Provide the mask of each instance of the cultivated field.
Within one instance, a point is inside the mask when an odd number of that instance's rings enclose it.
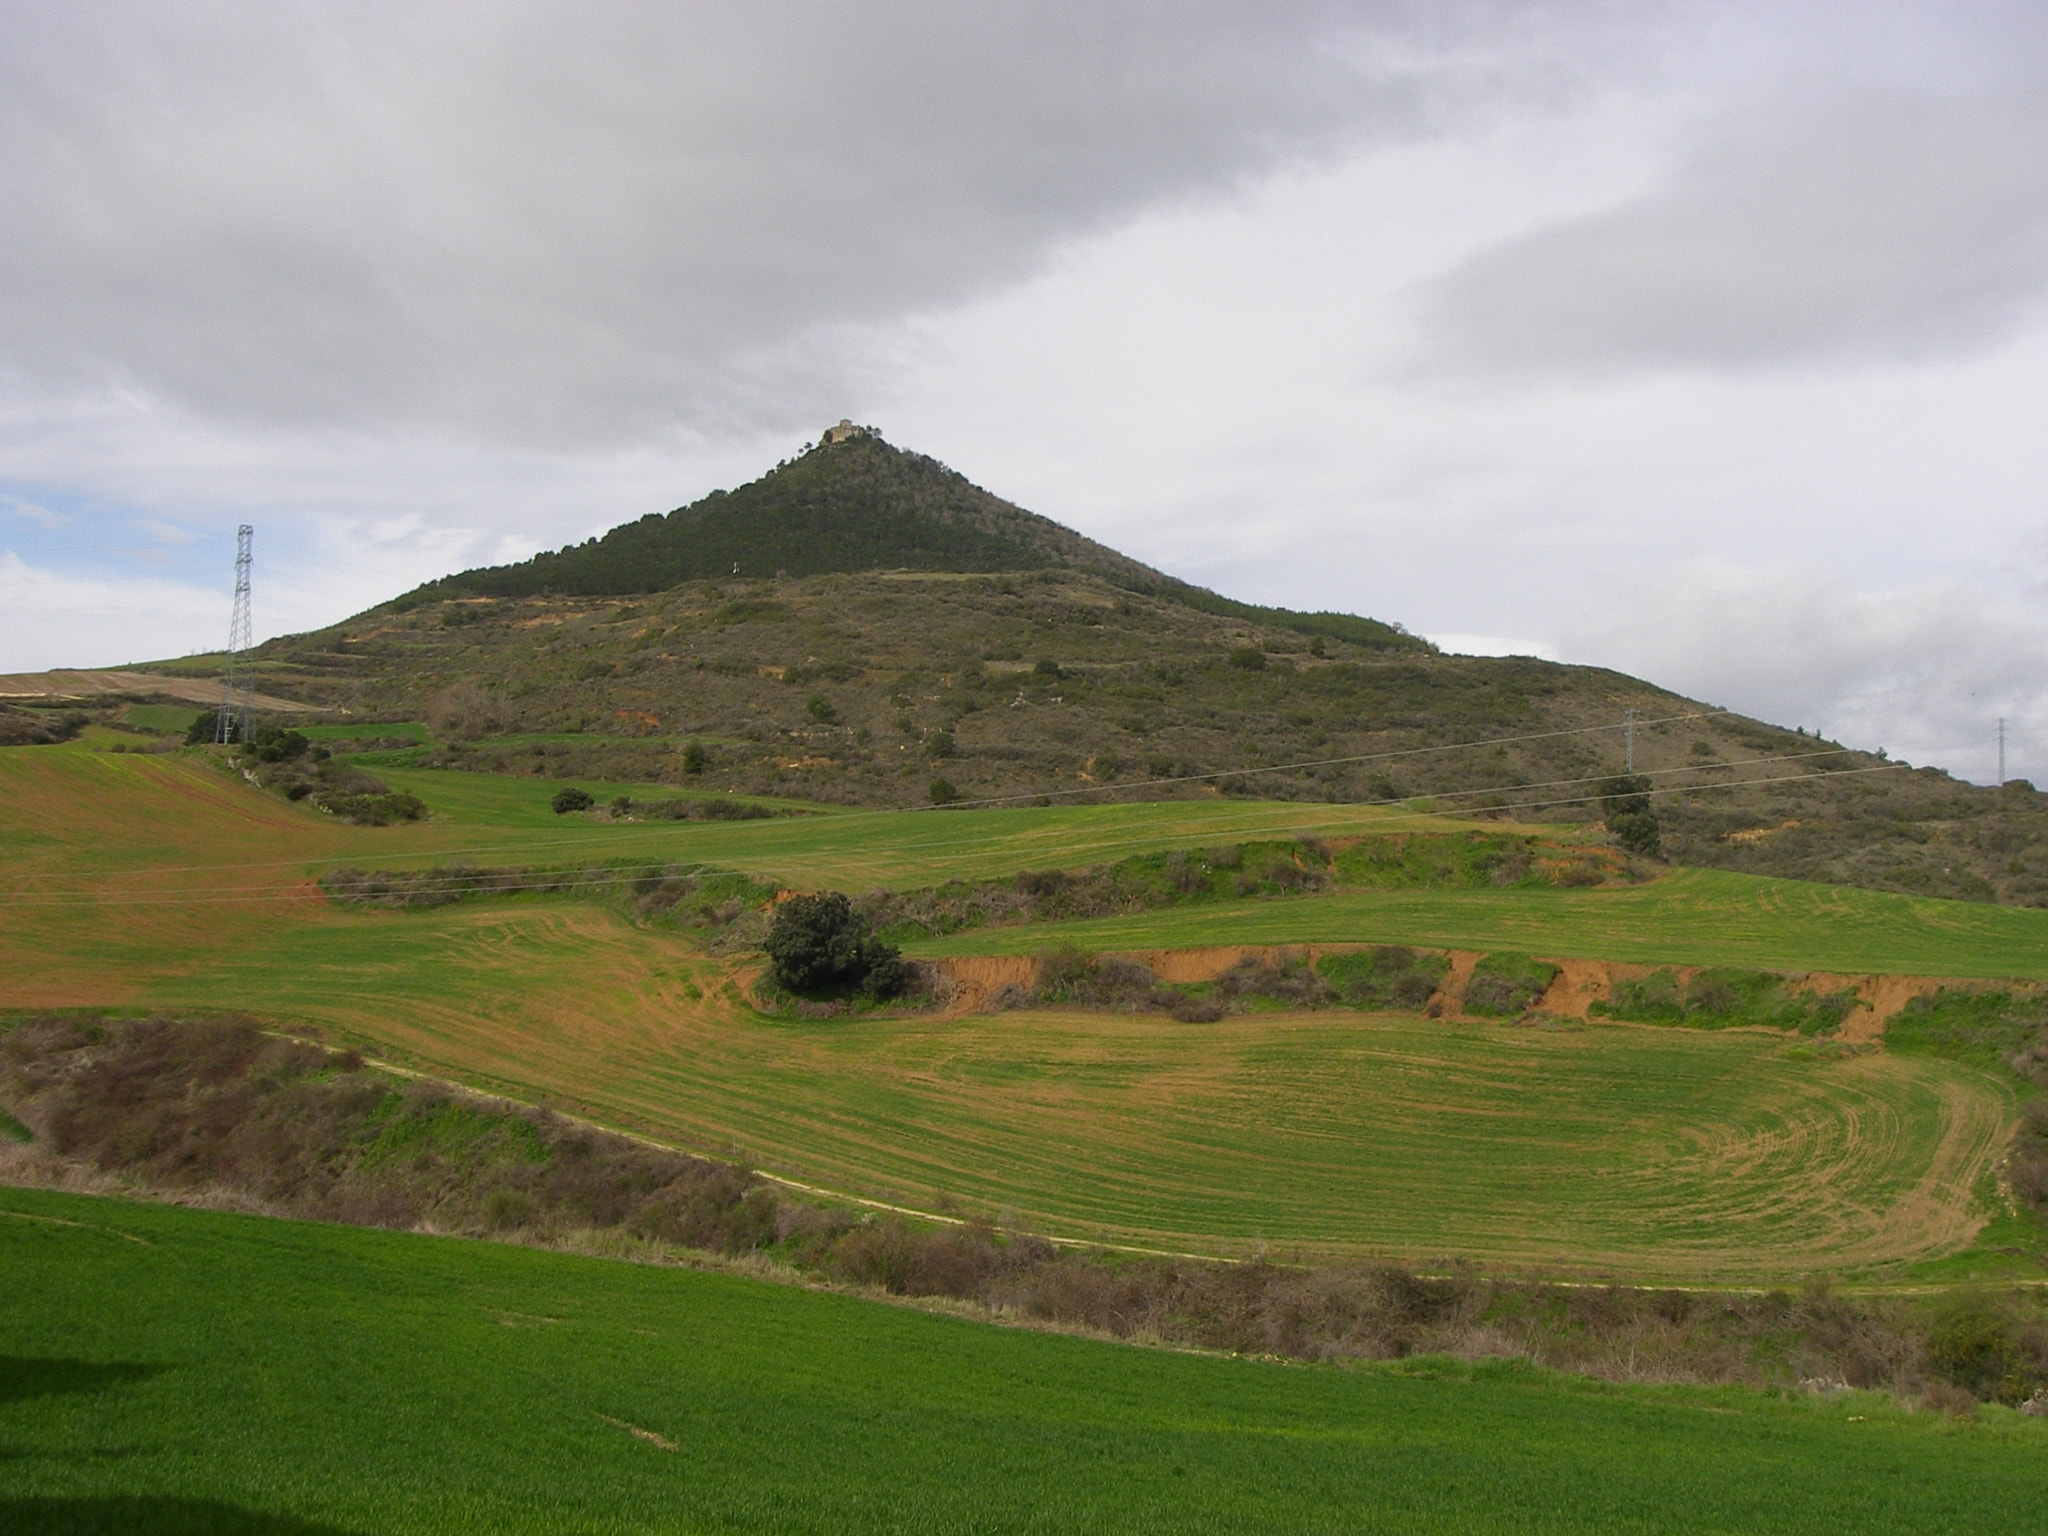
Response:
[[[2048,1434],[2006,1411],[1967,1428],[1865,1394],[1793,1400],[1746,1390],[1602,1387],[1510,1366],[1318,1368],[1149,1350],[997,1327],[712,1273],[656,1269],[494,1245],[21,1191],[0,1191],[0,1267],[41,1283],[0,1290],[0,1442],[6,1446],[0,1527],[45,1532],[488,1533],[621,1531],[1230,1532],[1385,1529],[1431,1533],[1496,1532],[2008,1532],[2031,1529],[2048,1500]]]
[[[419,772],[416,792],[456,816],[413,826],[356,829],[273,799],[191,762],[53,748],[0,751],[1,1005],[159,1004],[244,1011],[698,1148],[741,1153],[783,1177],[922,1209],[1009,1210],[1046,1231],[1175,1250],[1383,1253],[1426,1261],[1454,1254],[1586,1272],[1729,1280],[1870,1269],[1966,1249],[1990,1209],[1978,1199],[2013,1120],[2012,1092],[1989,1074],[1940,1061],[1806,1051],[1784,1036],[1603,1026],[1553,1031],[1330,1013],[1242,1015],[1209,1025],[1106,1013],[767,1019],[745,1004],[745,970],[707,954],[686,930],[632,921],[616,901],[528,896],[411,912],[345,910],[325,900],[309,877],[339,861],[376,866],[473,856],[508,863],[658,851],[801,887],[911,885],[1097,862],[1142,849],[1386,824],[1386,811],[1233,802],[615,826],[552,817],[548,783]],[[934,952],[1032,951],[1066,936],[1103,948],[1270,941],[1399,941],[1639,960],[1952,975],[2048,975],[2047,914],[1682,871],[1633,890],[1377,891],[1192,908],[1095,923],[985,930],[924,946]]]
[[[2048,979],[2048,911],[1945,901],[1706,870],[1680,869],[1641,887],[1582,890],[1340,892],[1311,899],[1174,909],[1130,916],[959,934],[914,945],[921,955],[1028,954],[1062,942],[1102,951],[1184,948],[1222,944],[1391,943],[1662,964],[1742,966],[1777,970],[2020,979]]]

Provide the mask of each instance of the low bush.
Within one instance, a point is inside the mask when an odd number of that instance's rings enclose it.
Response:
[[[1341,1001],[1358,1008],[1420,1011],[1430,1002],[1448,970],[1448,958],[1439,952],[1415,950],[1406,946],[1384,946],[1324,956],[1315,969]]]
[[[1512,1017],[1533,1009],[1557,974],[1557,967],[1522,954],[1487,954],[1477,962],[1464,990],[1462,1011],[1484,1017]]]
[[[1062,945],[1038,955],[1033,989],[992,1000],[995,1007],[1070,1006],[1129,1012],[1165,1011],[1183,1022],[1214,1022],[1231,1013],[1267,1006],[1309,1009],[1328,1005],[1331,990],[1300,956],[1246,957],[1213,982],[1194,989],[1162,985],[1150,969],[1138,961],[1095,955],[1071,945]]]
[[[743,821],[808,814],[799,810],[764,806],[751,801],[705,796],[684,796],[660,801],[632,803],[631,814],[640,819],[714,821]]]
[[[1607,827],[1621,846],[1630,852],[1646,858],[1661,858],[1661,829],[1651,800],[1652,784],[1646,775],[1630,774],[1609,778],[1601,786],[1599,801]]]
[[[1676,972],[1665,967],[1640,978],[1616,982],[1609,998],[1590,1004],[1589,1014],[1632,1022],[1678,1024],[1705,1029],[1752,1025],[1798,1031],[1807,1035],[1832,1034],[1857,1007],[1864,1006],[1851,988],[1827,995],[1772,973],[1725,968],[1703,969],[1682,982]]]
[[[295,802],[306,802],[331,815],[361,825],[382,825],[424,819],[430,808],[414,794],[392,791],[383,780],[332,755],[327,748],[311,745],[302,734],[260,725],[242,756],[227,760],[249,774],[262,787]]]
[[[2048,1334],[2038,1320],[2023,1317],[1987,1294],[1958,1297],[1937,1319],[1925,1338],[1925,1355],[1933,1374],[1977,1400],[1994,1400],[2015,1406],[2029,1399],[2048,1375]]]

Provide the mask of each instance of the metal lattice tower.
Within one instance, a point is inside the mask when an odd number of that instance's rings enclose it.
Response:
[[[222,673],[222,691],[215,739],[218,744],[248,740],[252,726],[254,684],[244,656],[253,646],[253,629],[251,613],[252,525],[239,525],[237,532],[237,547],[235,591],[226,658]]]

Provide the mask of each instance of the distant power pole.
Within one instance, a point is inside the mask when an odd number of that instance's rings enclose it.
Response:
[[[215,742],[225,744],[235,740],[248,741],[252,725],[253,709],[253,676],[249,671],[245,654],[254,646],[251,610],[251,584],[253,525],[240,525],[237,531],[237,551],[234,598],[228,645],[222,673],[222,688]]]
[[[1625,713],[1624,727],[1625,731],[1626,772],[1631,775],[1635,773],[1634,745],[1636,710],[1628,709]]]
[[[2007,780],[2006,733],[2007,717],[1999,717],[1997,722],[1998,734],[1998,769],[1997,782],[2001,787]]]

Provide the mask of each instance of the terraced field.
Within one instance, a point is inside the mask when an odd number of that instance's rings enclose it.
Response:
[[[1206,1025],[1101,1013],[774,1021],[742,1004],[739,975],[676,930],[634,923],[613,905],[566,897],[527,897],[418,912],[355,912],[325,902],[308,878],[324,862],[445,858],[462,848],[529,857],[661,847],[797,883],[853,885],[1078,864],[1161,843],[1197,846],[1299,825],[1369,822],[1356,808],[1217,803],[619,828],[577,822],[536,836],[528,801],[551,786],[449,775],[470,820],[381,829],[344,827],[188,763],[45,748],[0,752],[0,1005],[157,1004],[250,1011],[709,1151],[737,1150],[787,1178],[926,1209],[1011,1210],[1051,1232],[1205,1252],[1279,1248],[1433,1259],[1451,1253],[1579,1271],[1737,1280],[1926,1259],[1965,1247],[1987,1213],[1976,1201],[2014,1114],[2007,1088],[1971,1068],[1877,1055],[1816,1059],[1774,1034],[1701,1034],[1610,1025],[1556,1032],[1341,1014],[1253,1014]],[[1682,962],[2041,976],[2039,933],[2048,915],[1681,872],[1640,890],[1395,892],[1281,900],[957,938],[931,950],[1029,950],[1069,935],[1106,948],[1216,940],[1402,940]]]
[[[1062,942],[1110,952],[1232,944],[1391,943],[1662,964],[1731,965],[1768,969],[2011,979],[2048,979],[2048,911],[1929,899],[1706,870],[1680,868],[1643,887],[1584,890],[1350,892],[1305,899],[1164,910],[1130,916],[964,933],[914,945],[918,955],[1031,954]]]
[[[476,909],[328,921],[154,989],[160,1000],[204,1007],[226,997],[492,1084],[703,1149],[738,1153],[788,1178],[926,1209],[1008,1210],[1053,1233],[1180,1250],[1243,1252],[1261,1246],[1435,1259],[1451,1252],[1577,1270],[1733,1280],[1925,1258],[1966,1246],[1983,1218],[1970,1194],[2001,1150],[2013,1110],[2008,1090],[1972,1068],[1879,1055],[1818,1059],[1775,1036],[1602,1026],[1567,1032],[1343,1015],[1251,1015],[1199,1026],[1148,1016],[1032,1012],[951,1019],[913,1016],[805,1022],[765,1019],[719,992],[725,974],[674,936],[646,932],[586,904],[559,901],[507,912]]]

